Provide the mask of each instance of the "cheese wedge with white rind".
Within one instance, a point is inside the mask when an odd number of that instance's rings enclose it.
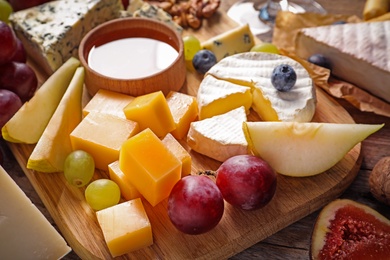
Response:
[[[283,121],[306,122],[311,121],[314,115],[316,107],[316,91],[311,78],[307,70],[298,62],[286,56],[268,53],[258,52],[249,52],[233,55],[225,58],[211,68],[206,75],[211,75],[219,79],[231,82],[239,85],[248,86],[252,89],[253,100],[252,107],[261,118],[266,121]],[[284,92],[279,91],[272,85],[271,80],[272,73],[275,67],[282,64],[287,64],[294,68],[297,75],[297,80],[294,86],[290,91]]]
[[[250,87],[241,86],[230,82],[217,79],[211,75],[206,75],[202,81],[200,85],[198,90],[197,97],[199,112],[199,118],[200,120],[211,117],[217,115],[223,114],[239,107],[244,106],[247,114],[249,114],[249,110],[252,104],[252,95]]]
[[[242,123],[246,121],[247,119],[244,106],[232,110],[224,114],[198,121],[192,122],[187,137],[187,144],[195,151],[221,162],[235,155],[248,154],[248,145],[242,129]]]
[[[332,66],[332,74],[367,91],[376,96],[390,103],[390,89],[389,85],[390,79],[390,21],[383,21],[381,22],[375,22],[353,23],[306,28],[298,32],[296,39],[295,46],[296,54],[305,60],[313,54],[321,54],[329,60]]]
[[[70,252],[71,249],[63,238],[39,210],[30,200],[0,165],[0,188],[1,192],[0,207],[0,259],[27,259],[31,260],[54,259],[60,259]]]
[[[30,100],[24,103],[23,105],[7,123],[2,127],[2,135],[4,139],[10,142],[32,144],[37,143],[48,123],[54,113],[72,78],[77,68],[80,64],[79,60],[73,57],[68,60],[53,74],[47,79]]]
[[[267,161],[274,170],[283,175],[298,177],[310,176],[319,174],[329,169],[339,162],[354,146],[383,127],[383,125],[355,124],[315,123],[281,122],[243,122],[243,128],[250,150],[256,155]]]
[[[41,172],[58,172],[63,171],[66,157],[73,151],[70,139],[70,135],[73,130],[82,121],[82,97],[84,81],[84,67],[78,67],[71,82],[52,117],[42,135],[31,154],[27,162],[27,168],[33,170]]]

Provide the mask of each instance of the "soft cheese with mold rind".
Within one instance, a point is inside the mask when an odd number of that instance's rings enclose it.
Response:
[[[242,125],[247,119],[245,109],[243,106],[232,110],[224,114],[191,123],[190,129],[187,138],[188,145],[195,151],[221,162],[235,155],[248,154],[248,145],[242,129]]]
[[[65,61],[71,57],[77,57],[78,47],[82,39],[90,30],[106,21],[118,18],[123,7],[121,0],[62,0],[58,1],[53,1],[34,7],[16,12],[10,15],[10,21],[18,37],[23,43],[27,52],[47,74],[51,74],[61,66]]]
[[[351,23],[339,25],[333,25],[301,29],[297,35],[295,46],[296,53],[302,58],[306,59],[313,54],[320,53],[329,59],[332,65],[332,74],[355,85],[390,103],[390,89],[389,85],[390,79],[390,21],[382,22],[356,23]]]
[[[213,116],[223,114],[239,107],[244,106],[247,114],[249,114],[249,110],[252,104],[252,95],[250,87],[247,87],[235,84],[228,81],[220,80],[211,75],[206,75],[202,81],[199,87],[197,97],[198,104],[199,110],[199,118],[200,120],[212,117]]]
[[[233,55],[223,59],[210,69],[207,73],[221,80],[225,80],[240,85],[252,87],[253,100],[252,107],[263,120],[268,121],[286,121],[307,122],[311,121],[314,115],[316,107],[316,91],[311,78],[307,70],[298,62],[286,56],[268,53],[256,52],[247,52]],[[284,92],[279,91],[271,84],[271,78],[273,69],[280,64],[287,64],[293,67],[297,75],[297,80],[294,86],[290,91]]]
[[[1,192],[0,207],[0,259],[27,259],[31,260],[54,259],[60,259],[71,251],[66,242],[62,237],[45,217],[23,192],[0,165],[0,188]]]

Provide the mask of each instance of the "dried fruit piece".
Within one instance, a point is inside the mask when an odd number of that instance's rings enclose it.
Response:
[[[386,156],[388,157],[384,157],[377,162],[372,171],[369,178],[369,182],[370,190],[372,194],[377,200],[382,202],[390,206],[390,156]]]
[[[373,209],[362,204],[346,199],[338,199],[325,206],[319,215],[314,228],[311,240],[310,259],[387,259],[390,254],[390,221]]]

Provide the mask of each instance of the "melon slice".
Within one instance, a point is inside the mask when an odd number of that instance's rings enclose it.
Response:
[[[32,98],[22,106],[8,122],[2,127],[2,135],[4,139],[10,142],[33,144],[37,143],[45,129],[50,119],[55,111],[71,80],[77,68],[80,64],[79,60],[72,57],[66,62],[55,72],[47,80],[36,92]]]
[[[338,162],[357,144],[362,141],[370,135],[379,130],[384,125],[354,124],[318,123],[278,122],[243,122],[243,128],[249,147],[254,154],[261,157],[266,161],[280,174],[299,177],[317,175],[331,168]]]
[[[70,138],[70,134],[77,125],[81,122],[82,116],[82,98],[84,79],[84,67],[78,67],[71,82],[52,117],[29,158],[27,164],[27,168],[41,172],[56,172],[63,171],[65,160],[68,154],[72,152],[72,148]]]

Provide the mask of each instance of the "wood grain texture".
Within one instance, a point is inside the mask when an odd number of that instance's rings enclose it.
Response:
[[[278,182],[276,194],[271,203],[261,210],[250,212],[238,210],[226,204],[224,215],[219,225],[212,231],[202,235],[194,236],[186,235],[176,230],[168,218],[166,200],[154,207],[144,200],[144,204],[152,225],[154,241],[152,246],[129,254],[118,259],[217,259],[230,257],[310,214],[340,195],[350,184],[354,180],[361,163],[360,151],[362,146],[358,144],[337,164],[325,173],[316,176],[305,178],[295,178],[283,176],[278,176]],[[77,255],[84,259],[110,259],[111,257],[105,243],[94,212],[87,204],[84,199],[84,189],[70,186],[61,173],[47,174],[27,170],[25,166],[34,146],[9,143],[9,147],[60,230]],[[336,102],[327,96],[322,90],[317,89],[318,104],[314,120],[320,122],[355,123],[349,114]],[[236,26],[221,11],[210,24],[195,32],[202,39],[206,39]],[[193,161],[192,172],[207,169],[216,170],[220,163],[190,150],[183,140],[182,145],[190,152]],[[202,76],[194,72],[187,72],[187,82],[181,91],[195,96]],[[96,171],[95,178],[107,177],[107,173],[102,171]]]

